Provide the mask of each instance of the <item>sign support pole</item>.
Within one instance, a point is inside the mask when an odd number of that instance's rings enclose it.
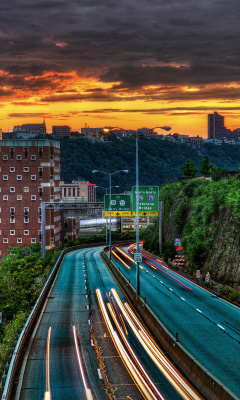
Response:
[[[45,202],[41,202],[41,257],[44,258],[45,258],[46,254],[45,245],[46,247],[46,233],[45,229],[46,221],[45,206]]]
[[[139,180],[138,161],[138,131],[136,134],[136,215],[136,244],[137,244],[136,248],[136,252],[139,253]],[[136,269],[136,293],[138,297],[140,294],[140,284],[139,267],[139,263],[137,260]]]
[[[162,249],[163,233],[163,224],[164,208],[164,203],[165,202],[161,201],[159,203],[159,253],[161,258],[162,256]]]

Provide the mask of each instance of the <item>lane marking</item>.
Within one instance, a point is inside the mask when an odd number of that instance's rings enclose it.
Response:
[[[184,301],[186,301],[183,297],[179,297]]]
[[[195,310],[198,311],[200,313],[202,313],[202,311],[198,309]]]
[[[225,331],[225,328],[219,324],[216,325],[221,329]]]

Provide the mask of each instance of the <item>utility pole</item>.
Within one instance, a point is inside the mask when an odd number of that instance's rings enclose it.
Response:
[[[164,203],[165,202],[161,201],[159,203],[159,253],[161,258],[162,256],[162,251],[163,233],[163,227],[164,209]]]

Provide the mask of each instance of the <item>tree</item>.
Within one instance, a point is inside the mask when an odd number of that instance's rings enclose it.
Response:
[[[187,162],[183,165],[182,170],[182,171],[184,175],[185,176],[190,178],[194,178],[196,176],[197,172],[197,167],[196,169],[195,165],[192,160],[187,160]]]
[[[227,171],[226,169],[219,167],[213,167],[212,166],[210,175],[213,181],[218,181],[222,179],[224,175]]]
[[[210,161],[209,156],[204,156],[201,168],[200,169],[201,174],[205,176],[209,176],[212,168],[213,167],[210,163]]]

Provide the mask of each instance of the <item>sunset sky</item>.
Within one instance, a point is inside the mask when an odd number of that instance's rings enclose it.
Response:
[[[12,131],[14,125],[26,123],[41,123],[45,117],[47,128],[51,132],[52,125],[70,125],[73,130],[78,130],[86,124],[91,127],[112,126],[132,129],[170,125],[173,133],[207,136],[207,114],[216,111],[225,116],[225,125],[232,130],[240,126],[240,0],[177,0],[0,0],[0,129]]]

